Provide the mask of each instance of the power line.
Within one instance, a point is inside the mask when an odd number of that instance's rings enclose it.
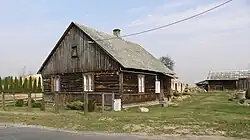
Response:
[[[141,34],[157,30],[163,28],[177,24],[185,21],[199,16],[206,13],[218,8],[228,3],[233,1],[234,0],[229,0],[225,2],[214,7],[209,9],[202,12],[186,18],[173,22],[172,23],[161,26],[146,30],[138,32],[125,35],[121,36],[122,37],[127,37]],[[111,38],[99,40],[95,40],[97,41],[108,40],[115,39],[118,37],[113,37]]]

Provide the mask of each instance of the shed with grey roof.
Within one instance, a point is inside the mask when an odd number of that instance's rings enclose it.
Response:
[[[246,87],[242,85],[245,84],[246,84],[244,79],[248,79],[250,76],[250,70],[229,70],[225,71],[210,71],[208,74],[206,81],[208,81],[208,86],[209,90],[222,90],[226,89],[230,90],[241,89],[241,87]],[[244,82],[241,81],[244,80]]]

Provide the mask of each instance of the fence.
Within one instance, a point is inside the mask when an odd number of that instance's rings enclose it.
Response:
[[[2,106],[3,110],[5,110],[6,105],[11,105],[15,104],[17,99],[21,99],[28,103],[28,111],[31,111],[32,105],[32,99],[37,100],[41,100],[41,110],[45,111],[45,105],[46,101],[48,103],[52,102],[54,104],[55,112],[57,113],[59,112],[59,108],[61,105],[65,105],[65,103],[75,100],[80,100],[84,101],[84,110],[86,114],[88,111],[88,105],[89,101],[93,101],[94,100],[97,105],[101,105],[101,108],[103,112],[106,105],[107,106],[111,106],[113,110],[113,102],[115,97],[115,93],[93,92],[80,92],[76,93],[72,92],[53,92],[50,94],[43,94],[41,78],[35,79],[31,76],[25,77],[26,78],[20,77],[16,77],[8,76],[3,79],[2,80],[0,76],[0,89],[1,97],[0,102]],[[78,98],[74,98],[75,95]]]
[[[3,92],[2,91],[1,96],[0,102],[3,110],[6,110],[6,106],[15,106],[17,100],[23,100],[23,101],[28,103],[28,111],[31,111],[32,105],[31,106],[32,102],[32,99],[36,101],[40,100],[41,102],[41,110],[46,110],[44,109],[45,105],[43,99],[43,94],[41,93],[27,93],[29,94],[21,93],[7,93]]]
[[[100,107],[102,112],[104,112],[107,106],[111,108],[111,110],[114,110],[114,102],[115,94],[113,93],[96,92],[92,93],[84,92],[73,93],[59,92],[54,92],[50,94],[36,93],[6,93],[2,92],[0,102],[3,110],[6,110],[6,106],[15,106],[15,104],[17,100],[21,99],[28,103],[28,111],[31,111],[32,105],[31,100],[40,101],[42,105],[41,110],[45,111],[46,110],[45,106],[46,102],[48,104],[52,103],[54,107],[55,111],[55,113],[59,113],[60,111],[60,106],[65,106],[68,102],[79,100],[84,102],[84,113],[87,114],[88,112],[88,107],[89,101],[94,101],[95,104]],[[76,96],[73,99],[72,96]]]
[[[4,93],[4,99],[3,96],[2,94],[0,101],[1,105],[2,103],[2,99],[6,100],[4,101],[5,103],[5,105],[11,105],[15,104],[16,100],[22,99],[23,100],[26,102],[28,101],[28,94],[26,93]],[[43,94],[44,93],[31,93],[31,98],[35,100],[35,101],[40,100],[42,100]]]
[[[115,94],[113,93],[95,92],[51,92],[44,94],[44,101],[47,103],[53,103],[55,107],[55,112],[57,112],[58,114],[60,106],[64,106],[68,103],[74,101],[83,101],[84,103],[84,110],[86,114],[88,111],[88,105],[89,101],[91,101],[95,103],[97,105],[101,107],[102,112],[104,112],[104,111],[107,106],[110,107],[111,107],[112,111],[114,108],[114,102]]]

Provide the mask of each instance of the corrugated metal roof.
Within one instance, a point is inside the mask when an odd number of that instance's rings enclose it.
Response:
[[[208,73],[207,80],[238,80],[240,78],[246,78],[250,76],[250,70],[233,70],[231,71],[211,71]]]
[[[107,34],[108,33],[101,32],[91,28],[85,26],[80,24],[74,23],[77,26],[84,32],[87,34],[94,40],[104,49],[119,62],[122,66],[126,68],[130,68],[158,72],[166,74],[173,74],[175,73],[168,68],[161,62],[147,51],[141,46],[137,44],[125,40],[121,38],[117,38],[116,36]]]

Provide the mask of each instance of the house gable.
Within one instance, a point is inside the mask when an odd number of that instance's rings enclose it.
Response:
[[[95,43],[90,43],[94,41],[85,33],[81,30],[73,23],[71,23],[62,36],[43,64],[41,68],[39,69],[38,73],[45,74],[71,73],[76,72],[81,72],[100,71],[113,70],[117,70],[120,68],[120,64],[115,60],[107,53],[97,44]]]

